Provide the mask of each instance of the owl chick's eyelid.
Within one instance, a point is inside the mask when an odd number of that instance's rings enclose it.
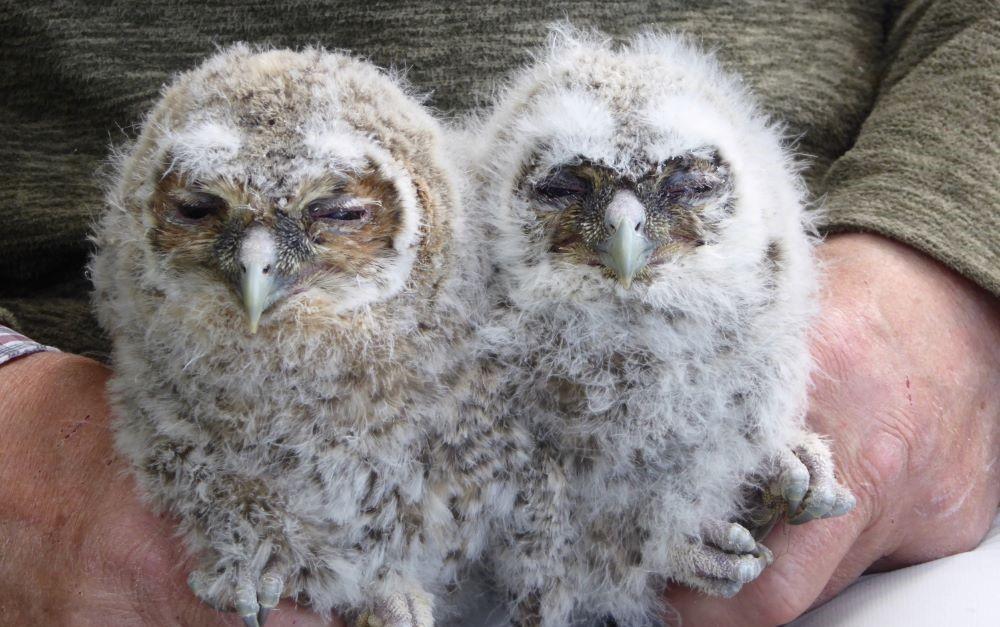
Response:
[[[312,220],[352,221],[367,220],[375,209],[382,207],[382,202],[377,199],[356,197],[346,194],[322,197],[311,201],[306,205],[306,212]]]
[[[685,196],[700,197],[715,191],[724,184],[724,179],[704,176],[688,172],[682,173],[674,173],[660,178],[656,183],[657,194],[661,200],[669,200]]]
[[[564,210],[572,205],[574,201],[594,192],[595,184],[593,177],[586,174],[593,167],[585,166],[582,160],[555,167],[536,180],[528,183],[528,192],[532,199],[539,201],[546,207],[557,210]],[[583,167],[589,168],[578,174]]]
[[[182,188],[169,192],[168,197],[171,202],[174,215],[170,216],[174,221],[184,224],[198,223],[209,217],[217,216],[228,210],[229,204],[225,199],[218,195],[202,191],[194,191]]]

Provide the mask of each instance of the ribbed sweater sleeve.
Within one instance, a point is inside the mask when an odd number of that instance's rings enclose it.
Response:
[[[1000,294],[1000,35],[1000,3],[975,0],[902,1],[890,11],[882,74],[874,105],[852,147],[831,166],[823,185],[829,231],[871,231],[905,242],[953,268],[995,294]]]

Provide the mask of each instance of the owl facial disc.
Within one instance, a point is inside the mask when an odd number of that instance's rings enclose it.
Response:
[[[642,232],[646,219],[646,210],[633,192],[626,190],[618,190],[605,211],[605,226],[612,235],[599,246],[600,258],[603,264],[614,272],[623,286],[627,289],[631,286],[633,278],[648,262],[653,246]]]
[[[255,335],[262,312],[275,300],[275,267],[277,258],[274,240],[263,226],[255,226],[246,234],[240,250],[241,292],[248,318],[250,333]]]

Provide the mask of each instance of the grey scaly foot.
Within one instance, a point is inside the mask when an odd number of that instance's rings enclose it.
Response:
[[[747,529],[738,524],[720,521],[711,521],[702,526],[701,538],[692,538],[689,544],[681,549],[675,560],[682,572],[675,574],[675,579],[715,596],[732,597],[747,583],[756,579],[773,560],[773,556],[769,549],[756,541]]]
[[[790,451],[779,457],[779,471],[777,475],[777,485],[771,489],[784,500],[790,524],[801,524],[812,520],[829,518],[843,515],[851,511],[855,505],[855,496],[836,480],[832,455],[826,443],[814,434],[808,434]]]
[[[260,627],[258,616],[261,609],[257,598],[256,588],[249,579],[241,579],[237,586],[234,603],[236,612],[240,615],[246,627]]]
[[[855,496],[836,480],[831,452],[825,442],[815,434],[805,433],[799,438],[798,442],[784,450],[769,462],[767,467],[748,481],[746,502],[749,506],[742,521],[758,540],[765,538],[773,526],[783,517],[787,517],[790,524],[802,524],[812,520],[829,518],[844,515],[855,507]]]
[[[363,613],[356,623],[356,627],[433,627],[434,622],[431,601],[425,594],[417,592],[409,593],[396,593],[377,600],[370,611]]]
[[[258,599],[260,607],[257,618],[258,618],[259,627],[264,627],[267,618],[273,608],[276,607],[283,591],[284,583],[282,577],[278,575],[276,571],[273,569],[266,572],[261,576],[258,594]]]
[[[235,583],[230,583],[231,589],[230,603],[223,601],[225,596],[219,592],[226,587],[221,576],[209,576],[203,571],[192,572],[188,579],[189,586],[200,599],[218,609],[228,609],[233,610],[240,615],[245,627],[263,627],[271,610],[277,605],[282,593],[284,585],[283,579],[274,568],[264,571],[257,584],[249,575],[239,574],[235,575]]]

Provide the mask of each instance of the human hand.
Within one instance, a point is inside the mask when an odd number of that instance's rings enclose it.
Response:
[[[681,588],[668,592],[668,600],[687,627],[702,625],[774,625],[786,623],[832,597],[866,571],[890,570],[975,548],[989,528],[1000,501],[1000,316],[997,299],[933,260],[908,247],[874,235],[852,234],[833,236],[818,249],[827,271],[821,313],[813,339],[813,353],[819,365],[807,420],[815,430],[831,437],[839,477],[857,496],[857,507],[847,516],[795,526],[780,524],[764,542],[775,554],[776,562],[732,599],[709,598]]]
[[[113,449],[104,390],[109,371],[93,360],[62,353],[38,353],[0,367],[0,625],[238,625],[239,616],[217,612],[198,601],[185,584],[189,566],[171,520],[154,515],[140,502],[124,462]],[[267,626],[328,624],[310,612],[295,609],[286,600],[270,616]]]

